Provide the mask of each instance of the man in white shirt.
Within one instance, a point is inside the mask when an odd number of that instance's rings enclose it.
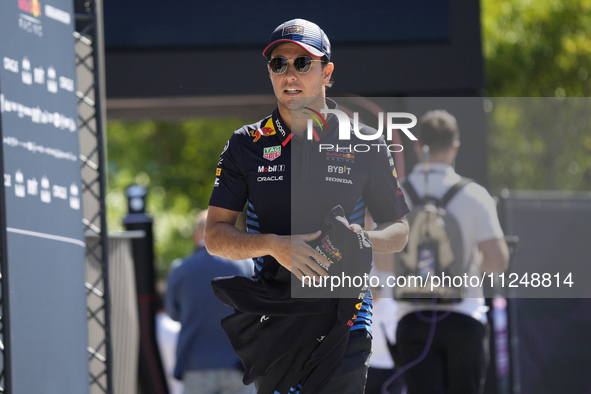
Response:
[[[488,356],[486,308],[481,288],[468,286],[463,301],[450,304],[439,304],[400,302],[398,312],[397,349],[403,365],[411,363],[416,364],[405,372],[404,376],[410,394],[449,393],[480,393],[483,389]],[[495,202],[485,188],[471,181],[458,191],[446,206],[446,211],[458,221],[463,242],[464,272],[470,276],[503,271],[507,268],[509,254],[499,222]],[[458,125],[455,118],[444,110],[427,112],[419,121],[419,134],[415,149],[420,161],[422,154],[422,146],[427,144],[430,153],[428,163],[418,163],[409,175],[408,179],[419,198],[424,198],[426,186],[429,196],[439,199],[461,179],[452,166],[460,146]],[[408,202],[408,190],[404,190]]]

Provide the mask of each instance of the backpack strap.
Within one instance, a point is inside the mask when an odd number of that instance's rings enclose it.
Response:
[[[417,206],[422,204],[422,199],[417,195],[416,191],[408,179],[406,179],[402,181],[402,185],[410,198],[413,204],[413,206]]]
[[[463,177],[459,181],[450,188],[441,199],[439,203],[439,207],[444,208],[460,189],[462,189],[464,186],[473,181],[472,179]]]

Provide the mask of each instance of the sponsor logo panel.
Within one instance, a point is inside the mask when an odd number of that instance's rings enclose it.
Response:
[[[261,177],[257,177],[257,182],[282,181],[283,181],[284,177],[282,176],[259,176]]]
[[[326,147],[321,148],[320,152],[324,151],[326,160],[350,163],[354,163],[355,154],[351,153],[347,147],[342,147],[330,145]]]
[[[269,119],[265,124],[264,126],[259,129],[252,131],[250,131],[251,136],[255,138],[254,139],[253,142],[257,142],[262,136],[267,137],[271,135],[275,135],[277,133],[276,132],[273,126],[272,120],[270,117]]]
[[[18,60],[5,56],[2,60],[2,65],[5,70],[17,74],[20,72],[21,76],[21,82],[26,85],[31,85],[35,84],[42,85],[46,85],[48,91],[52,93],[58,93],[58,81],[59,83],[59,88],[70,92],[74,92],[74,83],[73,79],[62,76],[58,76],[57,72],[53,66],[48,66],[46,71],[44,67],[40,65],[33,65],[27,56],[23,57],[20,63],[20,65]]]
[[[303,35],[305,30],[303,26],[295,25],[290,25],[292,26],[287,26],[283,28],[282,36],[288,35],[295,34]]]
[[[20,29],[32,34],[38,37],[43,37],[43,27],[41,22],[38,18],[42,16],[41,11],[41,5],[38,0],[18,0],[18,9],[24,12],[19,14],[18,25]]]
[[[328,235],[327,235],[322,239],[323,245],[330,254],[331,254],[332,258],[328,258],[331,260],[336,259],[336,261],[340,261],[342,258],[342,254],[341,254],[339,249],[334,246],[330,240]]]
[[[33,15],[36,19],[37,18],[42,15],[41,14],[41,5],[38,0],[18,0],[18,6],[20,10]]]
[[[351,173],[351,167],[343,166],[336,166],[328,165],[328,170],[326,170],[330,173],[341,174],[345,174],[350,175]]]
[[[400,182],[399,184],[396,168],[393,168],[392,173],[392,175],[396,178],[397,186],[397,190],[396,192],[398,196],[403,195],[403,193],[400,187]],[[394,159],[390,158],[391,164],[392,167],[393,165],[393,160]]]
[[[224,154],[227,150],[229,146],[229,142],[231,142],[228,140],[221,153],[220,156],[218,163],[218,166],[221,166],[223,161],[223,156]]]
[[[267,166],[258,166],[258,171],[259,173],[264,172],[262,173],[273,172],[281,172],[285,171],[285,165],[271,165]]]
[[[277,120],[276,118],[275,122],[277,129],[280,133],[282,137],[285,137],[286,135],[286,133],[281,124],[278,118]]]
[[[281,146],[279,145],[280,146],[266,147],[264,148],[263,157],[264,158],[270,161],[272,161],[281,156]]]
[[[351,180],[342,178],[332,177],[328,177],[329,176],[325,177],[325,179],[326,182],[342,183],[349,184],[353,184],[353,182]]]
[[[69,13],[57,8],[50,5],[45,5],[44,10],[47,17],[55,20],[64,24],[69,25],[71,21],[71,16]]]

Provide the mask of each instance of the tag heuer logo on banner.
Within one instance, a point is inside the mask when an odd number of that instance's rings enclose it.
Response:
[[[264,148],[264,152],[263,157],[268,160],[272,161],[279,157],[281,154],[281,146],[275,146],[271,147],[268,147]]]

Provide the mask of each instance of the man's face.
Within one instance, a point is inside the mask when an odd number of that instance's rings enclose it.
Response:
[[[311,70],[304,74],[298,73],[295,69],[292,61],[290,60],[287,71],[282,74],[276,74],[272,72],[268,66],[270,76],[275,94],[277,98],[279,105],[288,110],[297,109],[292,107],[292,99],[297,99],[297,107],[312,106],[311,101],[299,98],[316,98],[325,96],[324,87],[329,81],[333,70],[333,64],[330,63],[323,68],[321,62],[312,62]],[[315,60],[321,59],[312,56],[297,44],[291,43],[287,43],[279,46],[272,52],[271,58],[282,57],[288,59],[295,59],[300,56],[307,56]]]

